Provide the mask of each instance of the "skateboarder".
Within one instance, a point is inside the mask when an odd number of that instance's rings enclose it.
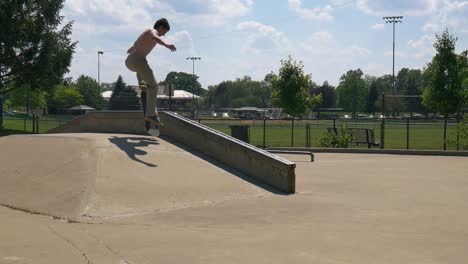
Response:
[[[153,28],[146,29],[138,38],[134,43],[132,47],[127,50],[128,56],[125,62],[127,68],[133,72],[136,72],[138,83],[142,93],[141,95],[143,107],[145,125],[147,130],[149,130],[149,122],[153,123],[157,131],[162,124],[156,110],[156,100],[158,88],[158,84],[150,67],[146,59],[147,56],[157,44],[161,45],[169,49],[173,52],[176,51],[176,47],[172,44],[167,43],[160,38],[170,30],[170,26],[166,18],[162,18],[157,20]]]

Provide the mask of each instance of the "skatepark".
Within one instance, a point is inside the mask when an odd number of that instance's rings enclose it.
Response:
[[[468,190],[466,157],[416,156],[397,155],[318,153],[313,163],[308,156],[286,154],[274,155],[170,113],[161,116],[165,124],[160,138],[146,136],[137,113],[94,113],[75,120],[44,135],[19,135],[0,138],[0,148],[10,150],[0,152],[0,263],[462,263],[467,259],[468,227],[468,206],[465,201]]]

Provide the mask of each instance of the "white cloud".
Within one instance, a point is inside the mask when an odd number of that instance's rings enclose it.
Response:
[[[174,33],[170,35],[166,38],[167,42],[169,42],[175,45],[179,49],[188,49],[193,50],[194,46],[193,39],[191,35],[188,31],[180,31]],[[180,45],[179,44],[179,43],[184,43]]]
[[[355,1],[356,0],[331,0],[331,2],[333,6],[341,8],[353,6]]]
[[[309,19],[323,21],[331,21],[335,18],[330,13],[333,9],[331,5],[326,5],[326,6],[322,8],[318,7],[310,9],[311,8],[303,8],[301,0],[288,0],[289,7],[294,11],[300,16],[304,18]]]
[[[410,57],[427,61],[429,61],[435,53],[435,49],[433,48],[433,44],[435,40],[435,35],[432,35],[426,34],[417,39],[408,41],[408,46],[412,49]]]
[[[247,15],[250,12],[253,5],[253,0],[180,0],[176,1],[162,0],[141,0],[137,1],[129,0],[67,0],[65,4],[64,14],[73,17],[80,17],[99,28],[105,29],[110,32],[118,31],[122,28],[142,28],[142,25],[149,27],[161,16],[167,17],[170,22],[174,22],[182,24],[194,24],[211,27],[224,25],[230,19]]]
[[[370,27],[374,30],[383,30],[385,28],[385,24],[381,23],[377,23],[372,26]]]
[[[357,0],[356,3],[358,9],[369,15],[380,16],[393,15],[416,16],[423,16],[433,14],[437,9],[439,5],[442,0],[396,0],[388,1],[390,0]]]
[[[416,49],[423,47],[431,46],[434,42],[435,40],[435,36],[433,35],[425,34],[418,39],[416,40],[410,40],[408,43],[409,46]]]
[[[395,51],[395,57],[403,58],[407,56],[408,55],[404,52],[400,51]],[[393,51],[385,51],[384,54],[384,56],[389,57],[393,57]]]
[[[280,50],[278,49],[286,50],[290,49],[291,44],[289,40],[284,33],[279,31],[272,26],[267,25],[254,21],[248,21],[237,24],[237,30],[245,32],[248,34],[246,40],[242,49],[243,52],[252,53],[258,53],[263,51]]]
[[[230,19],[247,15],[250,13],[253,5],[253,0],[190,0],[168,1],[166,2],[171,6],[168,11],[170,12],[175,20],[181,23],[190,24],[199,24],[205,26],[222,26]]]
[[[439,9],[438,13],[433,17],[424,25],[423,30],[427,32],[440,32],[447,28],[465,33],[468,33],[468,1],[461,1],[463,2],[455,1],[453,2],[445,0],[443,7]]]
[[[337,67],[342,68],[343,65],[352,64],[356,59],[367,57],[373,53],[369,49],[353,44],[343,44],[342,46],[330,32],[315,32],[307,40],[300,42],[300,49],[304,51],[303,56],[311,56],[315,61],[319,61],[322,66],[326,65],[332,68]]]

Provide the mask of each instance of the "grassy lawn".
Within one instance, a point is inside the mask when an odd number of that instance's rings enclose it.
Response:
[[[307,134],[306,123],[310,122],[310,138],[312,147],[320,147],[320,139],[324,137],[328,127],[333,127],[333,121],[319,121],[315,120],[311,121],[295,121],[293,144],[291,144],[292,140],[292,134],[291,121],[272,121],[268,120],[266,123],[265,136],[265,143],[267,147],[306,147]],[[409,127],[409,149],[443,150],[443,121],[426,122],[412,121]],[[226,134],[230,134],[230,125],[250,125],[250,143],[257,146],[263,147],[263,121],[219,121],[211,120],[203,121],[201,123],[207,125]],[[394,121],[386,123],[385,132],[385,149],[406,149],[407,145],[407,132],[406,121]],[[348,126],[352,128],[373,128],[375,132],[375,137],[377,142],[381,142],[380,122],[376,121],[348,121]],[[447,129],[447,149],[456,150],[456,144],[448,141],[456,141],[456,124],[450,123]],[[351,147],[361,147],[365,148],[368,146],[363,145],[357,146],[352,143]]]
[[[293,144],[291,144],[292,129],[290,120],[266,120],[265,139],[265,145],[268,147],[307,147],[306,125],[310,123],[310,138],[312,147],[320,147],[320,139],[323,138],[329,127],[333,127],[333,120],[317,120],[295,121]],[[436,121],[412,120],[409,127],[409,149],[443,150],[443,121]],[[263,148],[264,120],[201,120],[201,123],[209,126],[230,136],[231,132],[230,125],[250,125],[250,143]],[[385,136],[385,149],[406,149],[407,145],[407,129],[405,120],[388,120],[386,123]],[[0,136],[16,134],[32,133],[32,118],[26,118],[4,117],[4,130],[0,132]],[[375,132],[375,138],[377,142],[381,141],[380,125],[380,120],[336,120],[336,126],[346,123],[351,128],[373,128]],[[74,116],[51,116],[41,116],[39,124],[39,132],[44,133],[53,128],[70,121]],[[453,122],[448,124],[447,135],[447,149],[452,150],[456,150],[456,137],[457,133],[456,126]],[[365,148],[368,146],[363,145],[357,146],[352,143],[351,147],[358,147]]]
[[[19,134],[32,133],[33,129],[33,123],[31,117],[23,116],[25,117],[4,117],[4,126],[5,130],[10,131],[10,134]],[[51,129],[56,127],[69,121],[74,117],[72,116],[41,116],[39,124],[39,132],[44,133]]]

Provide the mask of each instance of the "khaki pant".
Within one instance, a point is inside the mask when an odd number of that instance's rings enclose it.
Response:
[[[142,92],[146,92],[146,116],[156,116],[156,101],[158,88],[158,84],[154,76],[153,72],[145,58],[141,56],[133,54],[129,54],[125,62],[128,69],[136,73],[138,81],[139,86]]]

